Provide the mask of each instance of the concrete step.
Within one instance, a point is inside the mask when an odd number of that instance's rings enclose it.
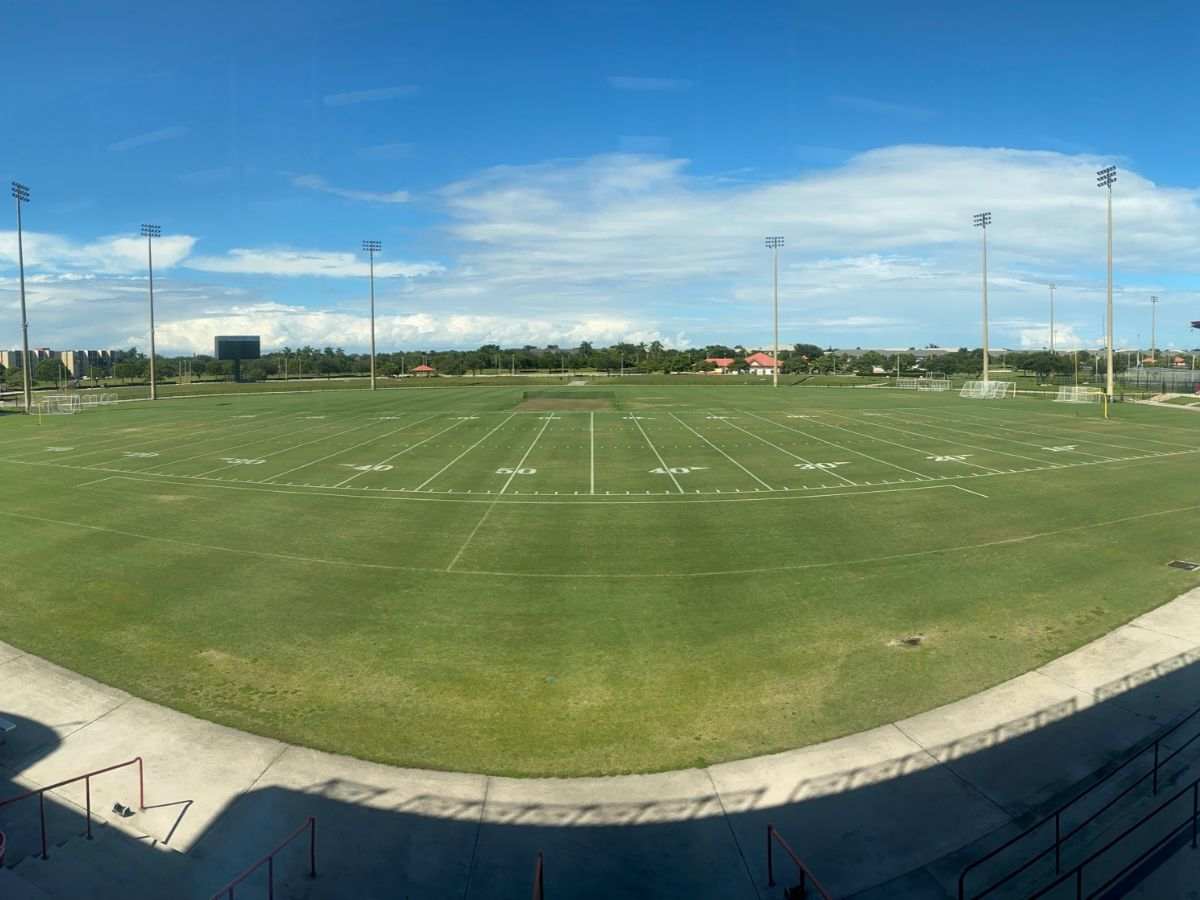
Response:
[[[130,897],[170,896],[182,900],[207,897],[206,889],[211,887],[202,869],[185,855],[165,849],[146,838],[140,840],[106,824],[98,824],[93,826],[93,840],[77,837],[52,850],[48,860],[29,855],[10,871],[49,895],[66,898],[87,897],[91,900],[126,900]]]
[[[0,867],[0,897],[4,900],[47,900],[53,896],[37,886],[29,882],[14,872],[6,868]]]

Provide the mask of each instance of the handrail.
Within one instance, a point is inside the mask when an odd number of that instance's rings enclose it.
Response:
[[[1197,848],[1197,828],[1200,821],[1200,778],[1198,778],[1120,833],[1075,866],[1059,876],[1056,880],[1030,896],[1030,900],[1040,897],[1074,877],[1076,886],[1076,899],[1083,900],[1083,874],[1086,867],[1128,836],[1156,817],[1182,796],[1192,793],[1192,810],[1186,819],[1174,827],[1164,836],[1111,876],[1097,888],[1088,894],[1089,898],[1097,896],[1106,890],[1145,859],[1177,836],[1190,824],[1191,828],[1191,844],[1193,849]]]
[[[309,878],[316,878],[316,817],[308,816],[304,823],[290,833],[276,847],[213,894],[211,900],[221,900],[222,897],[233,900],[235,888],[266,863],[268,867],[268,900],[274,900],[274,857],[292,841],[306,830],[309,830]]]
[[[820,896],[826,900],[833,900],[830,895],[775,828],[772,824],[768,824],[766,843],[767,854],[768,886],[773,888],[776,883],[774,878],[773,865],[773,840],[778,842],[796,866],[800,876],[801,896],[808,896],[806,882],[810,881]]]
[[[958,900],[967,900],[966,879],[970,872],[1024,839],[1050,822],[1054,822],[1054,842],[978,892],[971,895],[972,900],[983,898],[1052,853],[1055,857],[1055,875],[1061,874],[1061,850],[1065,843],[1148,779],[1153,779],[1152,795],[1157,796],[1159,770],[1200,737],[1199,731],[1164,758],[1160,759],[1160,743],[1200,714],[1200,706],[1181,719],[1129,754],[1124,761],[1069,800],[988,853],[976,859],[963,868],[958,879]],[[1120,773],[1151,749],[1155,755],[1152,769],[1141,776],[1064,834],[1062,830],[1062,814]]]
[[[544,900],[544,859],[543,852],[539,851],[537,855],[535,866],[532,895],[532,900]]]
[[[142,757],[138,756],[130,760],[80,775],[46,786],[34,789],[1,801],[0,808],[36,795],[39,799],[42,859],[48,859],[44,797],[45,793],[81,780],[85,781],[86,838],[92,840],[91,801],[90,779],[93,777],[137,763],[138,769],[139,793],[139,809],[145,810],[144,793],[144,774]]]

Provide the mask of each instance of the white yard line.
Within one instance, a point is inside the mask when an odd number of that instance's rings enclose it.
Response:
[[[1009,456],[1038,464],[1040,466],[1054,464],[1045,459],[1036,458],[1012,452],[965,442],[958,438],[950,438],[956,446],[962,446],[990,453]],[[927,440],[941,440],[937,436],[919,432],[915,432],[889,425],[875,418],[872,425]],[[1118,461],[1114,459],[1109,461]]]
[[[681,425],[690,431],[719,453],[768,490],[775,490],[771,486],[715,444],[701,433],[687,424],[673,412],[669,414]]]
[[[890,421],[894,420],[920,427],[935,428],[978,438],[982,437],[994,440],[1050,451],[1043,444],[1020,440],[1002,435],[980,433],[979,430],[972,431],[943,424],[935,417],[914,414],[924,421],[912,421],[908,418],[887,413],[882,417]],[[1121,459],[1098,453],[1080,450],[1075,450],[1071,452],[1108,461],[1118,461]],[[1079,437],[1053,436],[1045,436],[1047,441],[1057,441],[1068,440],[1081,441]],[[1006,430],[999,426],[981,424],[975,428]],[[1126,448],[1141,453],[1146,452],[1137,448]],[[1025,435],[1033,432],[1025,431]]]
[[[404,454],[416,449],[421,446],[449,431],[464,424],[468,420],[460,419],[450,425],[423,439],[385,458],[374,465],[384,465]],[[357,478],[368,473],[365,471],[359,471],[333,486],[342,487]]]
[[[913,447],[875,435],[863,433],[843,426],[838,426],[829,422],[823,421],[819,423],[824,427],[830,427],[874,441],[905,449],[923,455],[937,454],[933,451]],[[1002,470],[979,464],[966,462],[965,460],[959,460],[960,464],[979,469],[995,474],[1002,474]],[[850,421],[854,421],[846,416],[837,416]]]
[[[132,470],[140,473],[154,473],[154,470],[176,465],[204,457],[210,457],[215,454],[221,454],[228,453],[234,450],[271,439],[260,435],[251,440],[242,442],[234,445],[217,448],[179,459],[174,459],[158,463],[140,470]],[[291,433],[292,435],[299,434],[314,430],[322,426],[318,424],[305,427]],[[225,439],[230,435],[222,435],[220,439]]]
[[[641,426],[639,417],[634,413],[632,418],[646,442],[658,460],[662,469],[671,479],[680,494],[684,493],[682,486],[653,443],[649,438],[643,427]]]
[[[819,441],[844,452],[855,454],[878,463],[916,476],[922,480],[936,480],[936,476],[932,476],[873,456],[860,450],[838,444],[799,428],[774,421],[766,417],[752,413],[748,413],[753,417],[814,440]]]
[[[331,453],[279,473],[261,481],[260,483],[270,483],[295,472],[366,445],[409,429],[436,417],[436,413],[419,420],[397,428],[379,435],[374,436],[349,447],[341,448]]]
[[[1141,454],[1148,452],[1147,448],[1114,443],[1093,431],[1086,430],[1065,432],[1055,429],[1056,434],[1030,430],[1027,423],[1010,420],[1003,420],[1003,424],[994,424],[987,419],[973,416],[953,417],[948,420],[969,426],[991,427],[1004,431],[1015,431],[1022,434],[1035,436],[1057,441],[1067,440],[1085,442],[1113,448],[1132,451]],[[1183,449],[1185,445],[1155,441],[1149,438],[1136,438],[1176,449]],[[1102,458],[1113,459],[1111,456]]]
[[[463,451],[413,490],[420,491],[450,468],[465,456],[489,438],[494,433],[505,425],[515,417],[516,413],[510,413],[502,422],[492,428],[478,440]]]
[[[512,470],[499,492],[488,506],[445,569],[448,572],[452,570],[491,514],[499,501],[500,496],[504,494],[525,463],[529,456],[554,417],[551,415],[546,417],[543,425],[517,464]]]
[[[592,410],[590,413],[589,434],[590,444],[590,486],[589,493],[595,495],[595,414]]]
[[[800,460],[803,464],[813,465],[812,461],[780,446],[753,432],[739,426],[729,420],[725,420],[728,425],[795,459]],[[821,471],[840,479],[844,482],[851,485],[857,486],[858,483],[851,480],[832,469],[821,470]]]
[[[354,427],[306,441],[264,454],[257,458],[266,459],[307,446],[357,431],[375,424],[375,420]],[[204,472],[197,473],[197,477],[204,477],[216,472],[232,468],[233,464],[227,464]]]

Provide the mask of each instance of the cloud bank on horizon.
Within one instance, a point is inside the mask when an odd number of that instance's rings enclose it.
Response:
[[[432,210],[443,249],[435,258],[411,258],[387,245],[375,268],[380,349],[660,340],[672,345],[766,344],[770,323],[770,260],[762,236],[784,234],[780,292],[783,341],[858,346],[978,345],[979,239],[971,214],[989,210],[989,287],[993,345],[1036,347],[1048,342],[1048,283],[1056,283],[1056,345],[1093,345],[1103,328],[1105,196],[1095,186],[1094,171],[1112,161],[1095,155],[979,147],[899,145],[858,153],[839,165],[774,178],[696,173],[687,159],[635,154],[609,154],[487,169],[416,198],[402,190],[343,189],[310,174],[292,182],[304,194],[333,194],[348,203],[423,205]],[[154,246],[160,352],[208,352],[215,332],[261,333],[266,348],[310,344],[366,347],[366,258],[342,248],[298,248],[282,233],[260,246],[219,247],[214,235],[166,234]],[[32,341],[39,346],[145,346],[145,243],[133,236],[81,236],[54,231],[53,217],[37,209],[26,217],[25,250]],[[1114,193],[1118,345],[1149,340],[1148,295],[1159,294],[1160,345],[1183,336],[1197,293],[1184,285],[1200,271],[1200,192],[1194,188],[1161,186],[1122,166]],[[0,345],[17,340],[16,231],[0,231]],[[613,88],[648,92],[686,89],[659,79],[613,76]],[[339,107],[404,95],[400,88],[335,95],[325,105]]]

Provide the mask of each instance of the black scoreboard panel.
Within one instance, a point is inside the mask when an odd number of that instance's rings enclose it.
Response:
[[[251,360],[260,358],[260,336],[216,336],[214,342],[214,355],[217,360]]]

